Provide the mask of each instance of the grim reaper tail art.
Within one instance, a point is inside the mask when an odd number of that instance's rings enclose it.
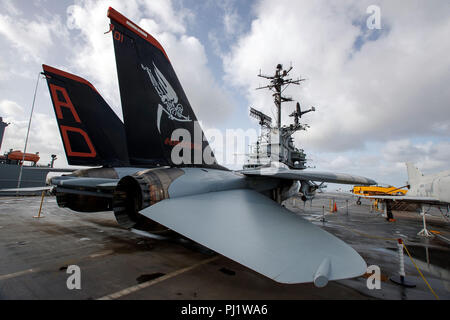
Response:
[[[159,96],[163,105],[158,104],[157,120],[157,127],[159,132],[161,133],[160,128],[160,123],[163,110],[167,115],[170,120],[185,122],[192,121],[189,116],[183,116],[183,107],[178,101],[178,96],[164,76],[155,65],[153,62],[153,66],[155,71],[155,75],[153,75],[151,69],[141,64],[142,69],[147,72],[152,84]]]

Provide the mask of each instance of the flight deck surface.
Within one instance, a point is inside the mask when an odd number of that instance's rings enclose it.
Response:
[[[407,279],[417,284],[416,288],[403,288],[389,281],[389,277],[398,273],[399,265],[396,238],[403,239],[416,264],[440,299],[450,299],[450,243],[445,241],[450,238],[450,227],[445,217],[433,209],[427,219],[429,229],[441,233],[431,240],[416,235],[422,228],[422,218],[415,212],[394,212],[396,222],[388,222],[381,216],[381,212],[371,211],[367,200],[359,207],[355,198],[330,193],[319,195],[313,202],[304,204],[299,198],[290,198],[284,205],[295,214],[302,216],[348,243],[364,258],[368,265],[378,265],[381,270],[381,290],[369,290],[366,286],[368,276],[338,281],[332,281],[324,288],[316,288],[312,283],[291,285],[277,283],[241,265],[187,241],[149,239],[123,229],[116,223],[113,212],[89,213],[78,213],[58,207],[54,197],[45,197],[41,219],[32,218],[39,212],[40,197],[0,198],[0,299],[214,299],[387,299],[435,299],[405,252],[405,266]],[[81,289],[68,290],[66,283],[68,278],[67,268],[72,265],[79,266],[81,273]],[[338,211],[334,213],[329,212],[329,199],[336,199]],[[320,222],[324,210],[326,222]]]

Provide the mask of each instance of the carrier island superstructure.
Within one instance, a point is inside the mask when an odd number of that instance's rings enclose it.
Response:
[[[274,102],[277,112],[277,121],[275,125],[272,125],[272,118],[258,110],[250,107],[250,116],[259,120],[261,131],[257,141],[250,146],[247,162],[244,166],[244,169],[255,168],[269,166],[274,162],[278,162],[283,164],[292,169],[306,169],[306,155],[303,149],[299,149],[295,147],[292,135],[297,131],[306,130],[310,126],[300,123],[301,117],[305,114],[316,110],[315,106],[305,111],[301,110],[300,102],[296,103],[295,111],[289,115],[295,121],[291,124],[282,126],[281,117],[281,109],[283,103],[295,101],[291,97],[287,97],[283,95],[284,90],[290,85],[300,85],[305,79],[299,78],[295,80],[288,75],[293,68],[292,65],[288,70],[284,70],[282,65],[278,63],[274,76],[260,74],[257,76],[269,80],[268,85],[257,88],[256,90],[267,89],[273,92]]]

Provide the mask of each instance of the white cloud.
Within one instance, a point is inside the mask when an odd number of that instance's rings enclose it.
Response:
[[[144,8],[144,15],[152,17],[154,20],[158,21],[161,26],[161,29],[167,32],[178,34],[182,34],[186,33],[185,19],[187,18],[192,19],[194,14],[189,10],[185,8],[182,8],[175,10],[173,6],[172,1],[161,0],[154,1],[141,1]]]
[[[221,42],[219,36],[218,36],[216,31],[209,31],[208,34],[208,39],[212,48],[214,53],[218,56],[222,58],[224,55],[221,48]]]
[[[264,82],[256,77],[258,70],[271,74],[277,62],[287,66],[292,61],[295,68],[292,74],[306,76],[309,80],[300,88],[290,88],[288,93],[301,100],[304,106],[316,105],[318,112],[306,116],[306,121],[312,125],[310,131],[298,135],[307,150],[328,151],[342,151],[363,148],[366,141],[379,141],[430,134],[450,135],[450,110],[448,106],[450,99],[450,92],[447,87],[450,80],[450,42],[444,40],[450,32],[450,5],[445,2],[406,2],[380,1],[382,24],[385,28],[377,40],[365,42],[359,50],[355,50],[355,40],[369,32],[360,28],[368,16],[365,10],[371,1],[348,1],[344,2],[314,1],[275,1],[263,0],[255,8],[256,17],[248,34],[241,37],[224,61],[226,80],[246,90],[249,101],[269,114],[273,104],[271,95],[253,89]],[[286,105],[283,115],[287,122],[287,115],[294,107]]]
[[[218,3],[218,5],[223,11],[223,18],[222,20],[225,33],[225,36],[229,38],[239,33],[243,30],[242,18],[239,14],[237,8],[239,2],[235,0],[225,0]]]
[[[235,33],[239,31],[240,25],[240,18],[238,14],[233,10],[234,11],[225,12],[223,19],[223,21],[225,29],[227,35],[234,35]]]
[[[5,62],[1,59],[0,60],[0,81],[3,81],[8,79],[7,68],[7,66]]]
[[[8,100],[2,100],[0,103],[0,112],[1,114],[4,118],[13,117],[18,114],[24,113],[24,109],[19,105],[16,102]]]
[[[333,159],[332,160],[329,164],[328,167],[332,170],[340,170],[347,169],[353,166],[352,160],[347,157],[340,155],[339,156]]]
[[[221,25],[210,24],[212,25],[208,32],[208,39],[212,48],[214,53],[221,59],[225,58],[230,46],[235,40],[244,30],[244,21],[237,9],[237,5],[235,0],[224,0],[215,4],[220,8],[222,17]]]
[[[1,0],[0,3],[0,12],[3,11],[8,14],[11,15],[16,15],[14,16],[20,15],[22,14],[21,10],[17,8],[12,0]]]
[[[105,1],[76,1],[77,4],[67,7],[67,27],[72,30],[79,31],[79,36],[73,39],[74,46],[73,55],[69,60],[72,64],[68,66],[69,71],[73,73],[79,74],[84,77],[93,84],[116,112],[121,117],[119,89],[115,64],[114,51],[112,40],[110,34],[103,34],[108,30],[109,24],[109,20],[106,15],[109,4],[119,10],[123,7],[136,14],[138,10],[133,1],[122,2],[116,1],[112,3]]]
[[[401,140],[391,141],[386,144],[382,150],[383,158],[389,163],[395,165],[400,165],[406,162],[413,162],[422,169],[434,172],[442,171],[448,169],[450,164],[450,142],[435,142],[429,141],[425,143],[414,143],[407,139]]]
[[[47,54],[50,48],[54,43],[55,39],[61,40],[60,44],[67,35],[67,31],[61,22],[60,18],[57,14],[50,20],[39,16],[34,20],[30,21],[26,19],[12,16],[5,14],[0,14],[0,34],[4,36],[16,49],[20,54],[17,56],[20,57],[25,61],[33,60],[37,62],[41,62],[42,58]]]

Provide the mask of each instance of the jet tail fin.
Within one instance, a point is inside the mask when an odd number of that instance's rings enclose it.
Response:
[[[112,8],[108,8],[108,16],[111,20],[111,28],[114,45],[121,99],[130,161],[152,164],[176,166],[194,166],[223,168],[218,166],[214,155],[193,111],[174,69],[164,49],[158,41],[137,25]],[[182,154],[181,159],[175,160],[172,153],[180,150]]]
[[[412,186],[413,185],[417,183],[423,175],[421,171],[412,163],[408,162],[409,163],[406,163],[408,178],[408,184]]]
[[[65,151],[69,165],[92,166],[125,166],[129,164],[124,126],[122,122],[97,91],[93,85],[84,79],[74,75],[43,64],[44,74],[46,78]]]

